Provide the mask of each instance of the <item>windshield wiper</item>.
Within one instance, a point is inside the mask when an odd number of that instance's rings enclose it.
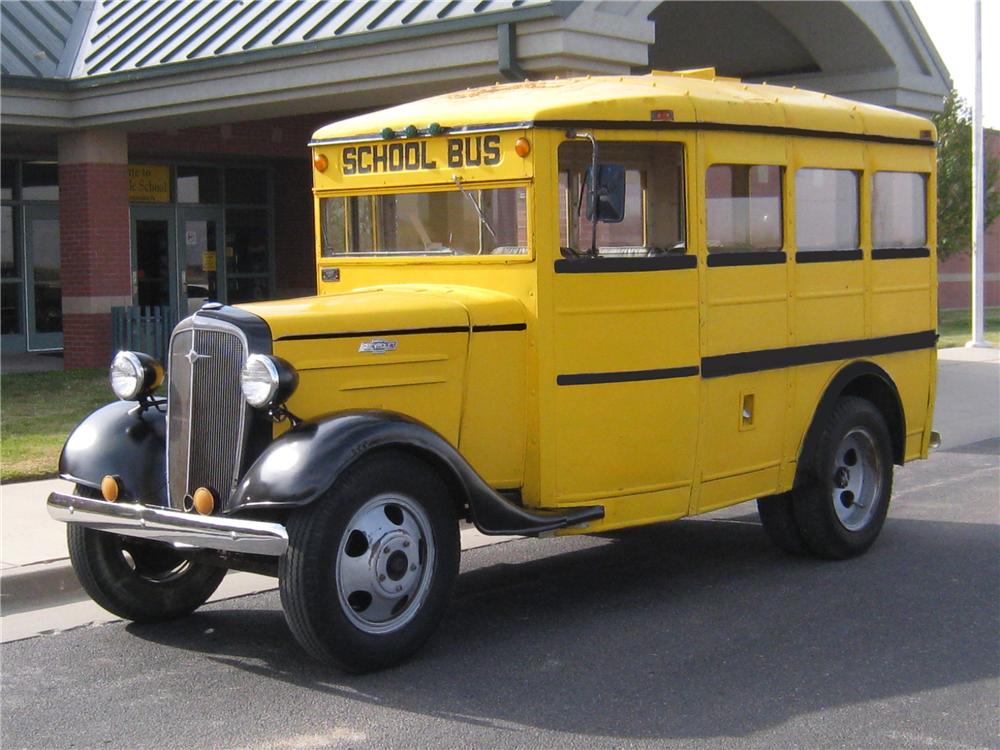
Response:
[[[453,179],[459,190],[472,204],[477,213],[481,223],[489,232],[495,242],[498,242],[497,237],[493,229],[486,218],[479,204],[471,194],[462,187],[461,178],[456,175]]]

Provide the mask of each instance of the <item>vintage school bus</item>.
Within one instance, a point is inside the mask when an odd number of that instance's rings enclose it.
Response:
[[[701,71],[502,84],[440,96],[334,123],[316,132],[312,147],[318,296],[229,307],[210,303],[178,325],[170,341],[168,398],[152,395],[164,369],[143,353],[119,352],[110,373],[119,401],[94,413],[69,437],[60,473],[78,484],[76,493],[50,496],[50,512],[68,524],[71,556],[82,583],[97,602],[123,617],[147,621],[179,616],[204,603],[228,567],[275,573],[291,631],[311,655],[354,671],[397,662],[420,646],[442,616],[459,567],[459,521],[465,517],[486,534],[579,534],[672,520],[756,499],[765,532],[785,551],[838,559],[860,554],[874,542],[887,515],[894,465],[925,457],[937,436],[931,431],[935,380],[935,130],[925,119],[806,91],[745,83]]]

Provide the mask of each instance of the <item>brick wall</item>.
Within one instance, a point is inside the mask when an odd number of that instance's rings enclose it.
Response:
[[[284,160],[274,168],[274,208],[275,266],[274,297],[279,298],[315,293],[315,248],[313,216],[313,202],[311,190],[311,165],[308,160],[298,161]]]
[[[938,270],[939,278],[938,305],[939,309],[968,309],[971,305],[971,253],[963,253],[939,262]],[[996,219],[984,234],[984,267],[985,271],[984,292],[984,304],[988,307],[1000,306],[1000,219]],[[1000,131],[988,130],[985,134],[986,151],[991,157],[1000,161]]]
[[[110,298],[131,295],[129,219],[127,169],[123,164],[84,164],[61,164],[59,169],[60,195],[59,211],[60,219],[61,276],[63,300],[64,363],[66,367],[93,367],[109,365],[111,353]]]

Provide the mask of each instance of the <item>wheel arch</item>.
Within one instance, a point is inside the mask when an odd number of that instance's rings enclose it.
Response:
[[[846,365],[832,378],[819,401],[800,448],[794,485],[798,487],[813,481],[812,470],[807,459],[814,451],[824,427],[830,416],[838,399],[848,395],[862,398],[869,401],[879,410],[889,430],[894,463],[902,465],[904,461],[906,427],[904,411],[897,387],[889,374],[879,366],[869,361],[859,361]]]

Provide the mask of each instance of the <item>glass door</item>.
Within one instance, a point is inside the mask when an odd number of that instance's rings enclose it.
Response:
[[[222,235],[222,211],[217,209],[185,207],[178,209],[178,231],[179,308],[182,317],[191,314],[207,301],[225,301],[224,296],[220,291],[219,263]]]
[[[160,206],[134,206],[131,211],[132,216],[133,282],[134,303],[140,306],[173,307],[173,301],[176,295],[176,285],[173,281],[176,273],[172,250],[175,235],[174,212],[172,208]]]
[[[62,325],[59,229],[59,214],[57,205],[26,205],[24,209],[25,233],[25,275],[27,338],[27,350],[32,351],[58,349],[63,347]]]

